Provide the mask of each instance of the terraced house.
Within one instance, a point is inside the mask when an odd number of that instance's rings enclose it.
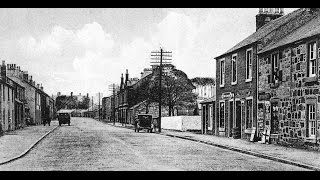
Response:
[[[284,16],[283,8],[260,8],[259,12],[256,16],[256,31],[226,52],[216,58],[216,78],[217,82],[216,91],[216,124],[214,130],[214,134],[221,136],[240,138],[254,140],[260,140],[265,129],[260,116],[261,106],[259,99],[266,98],[268,99],[268,95],[258,91],[258,76],[260,76],[259,67],[262,65],[258,63],[259,53],[269,46],[288,37],[288,35],[303,27],[320,14],[316,8],[302,8]],[[271,86],[277,86],[276,76],[281,76],[281,71],[278,72],[279,64],[274,63],[270,71],[275,70],[272,75],[268,76]],[[279,62],[279,57],[273,55],[270,61],[275,62]],[[266,118],[270,118],[270,114],[266,114]],[[269,70],[267,73],[270,74]],[[267,122],[267,124],[272,122]]]
[[[292,13],[299,14],[293,21],[305,18],[309,16],[308,21],[294,31],[288,34],[284,37],[271,43],[258,53],[259,57],[259,82],[258,89],[259,93],[258,110],[259,114],[258,119],[260,129],[270,129],[272,141],[281,143],[301,146],[302,145],[313,145],[319,143],[320,135],[320,94],[319,90],[320,74],[320,18],[319,8],[306,8]]]

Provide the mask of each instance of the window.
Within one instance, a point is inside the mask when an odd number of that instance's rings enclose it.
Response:
[[[248,82],[252,81],[252,47],[250,50],[249,48],[246,52],[246,82]]]
[[[221,59],[220,64],[220,87],[224,87],[225,81],[225,59]]]
[[[213,106],[211,105],[209,105],[209,116],[208,123],[208,127],[209,127],[213,126],[211,124],[211,122],[213,118],[212,115],[213,117],[213,111],[212,113],[213,109]]]
[[[235,55],[232,55],[232,64],[231,62],[232,68],[232,80],[231,84],[233,85],[237,83],[237,54],[233,54]]]
[[[253,108],[252,110],[253,106],[252,103],[252,99],[247,99],[246,102],[246,128],[252,128],[253,124],[252,122],[253,120],[253,116],[252,112],[253,114]]]
[[[220,102],[220,113],[219,126],[220,128],[224,128],[225,120],[225,103],[224,102]]]
[[[309,77],[312,77],[316,76],[316,43],[314,42],[309,44],[309,49],[308,47],[309,51]]]
[[[309,137],[315,137],[316,131],[316,113],[315,108],[316,110],[314,103],[313,105],[309,104],[311,105],[308,105],[308,112],[309,110],[308,114],[309,124],[308,124],[310,128],[309,129]]]
[[[5,86],[3,84],[3,101],[5,101]]]
[[[276,75],[278,75],[279,65],[278,57],[278,53],[273,54],[271,55],[272,71],[272,75],[271,82],[274,83],[279,81],[279,77]]]

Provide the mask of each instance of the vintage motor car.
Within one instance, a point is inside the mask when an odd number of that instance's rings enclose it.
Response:
[[[151,133],[155,128],[153,121],[152,115],[150,114],[138,114],[136,118],[135,119],[135,124],[134,122],[135,128],[135,132],[139,132],[141,130],[146,129],[148,130],[146,131]]]
[[[61,126],[61,124],[68,124],[70,127],[70,121],[71,117],[69,116],[72,116],[68,113],[59,113],[58,116],[59,126]]]

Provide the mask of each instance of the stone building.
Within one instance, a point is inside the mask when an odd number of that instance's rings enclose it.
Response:
[[[319,8],[303,8],[291,13],[296,15],[291,21],[293,26],[297,26],[298,28],[280,39],[273,42],[258,52],[259,60],[259,80],[258,91],[259,95],[258,108],[258,120],[259,134],[265,130],[269,130],[271,135],[270,137],[272,142],[295,145],[304,145],[308,144],[313,145],[319,143],[320,135],[320,94],[319,90],[320,74],[320,12]]]
[[[14,112],[14,99],[13,101],[14,95],[14,86],[13,81],[6,77],[7,76],[2,76],[1,78],[0,91],[0,99],[1,97],[0,103],[1,101],[0,108],[1,130],[2,131],[11,131],[16,129],[14,119],[15,121]]]
[[[258,140],[261,134],[258,125],[258,87],[257,89],[258,83],[258,52],[269,45],[282,39],[287,35],[299,28],[315,17],[317,13],[307,8],[299,9],[291,13],[284,15],[282,8],[260,8],[259,13],[256,17],[257,25],[257,30],[252,34],[233,47],[223,54],[215,58],[217,62],[216,71],[217,88],[216,89],[216,130],[215,134],[217,135],[231,137],[233,131],[241,135],[235,135],[245,139],[251,139],[253,133]],[[264,23],[260,24],[262,20]]]
[[[36,105],[40,105],[40,102],[37,102],[37,98],[39,99],[40,95],[37,91],[37,89],[35,81],[33,81],[32,76],[29,76],[27,71],[22,71],[19,66],[16,66],[16,64],[8,64],[7,67],[7,76],[11,78],[14,81],[21,86],[25,88],[25,118],[28,118],[30,123],[36,125],[41,124],[41,122],[40,107]]]

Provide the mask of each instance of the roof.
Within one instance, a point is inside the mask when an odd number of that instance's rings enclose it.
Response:
[[[208,103],[213,102],[215,101],[216,97],[213,97],[206,99],[200,102],[200,104]]]
[[[311,37],[315,35],[320,34],[320,16],[318,16],[316,17],[294,31],[278,41],[275,42],[270,44],[264,48],[260,51],[257,53],[263,53],[274,49],[288,44],[293,43],[300,40]]]
[[[230,49],[226,52],[221,55],[216,57],[217,58],[218,58],[227,54],[234,52],[234,51],[251,44],[256,42],[275,30],[284,24],[299,16],[304,10],[304,8],[300,8],[300,9],[294,11],[288,14],[271,21],[260,28],[255,32],[237,44]]]

